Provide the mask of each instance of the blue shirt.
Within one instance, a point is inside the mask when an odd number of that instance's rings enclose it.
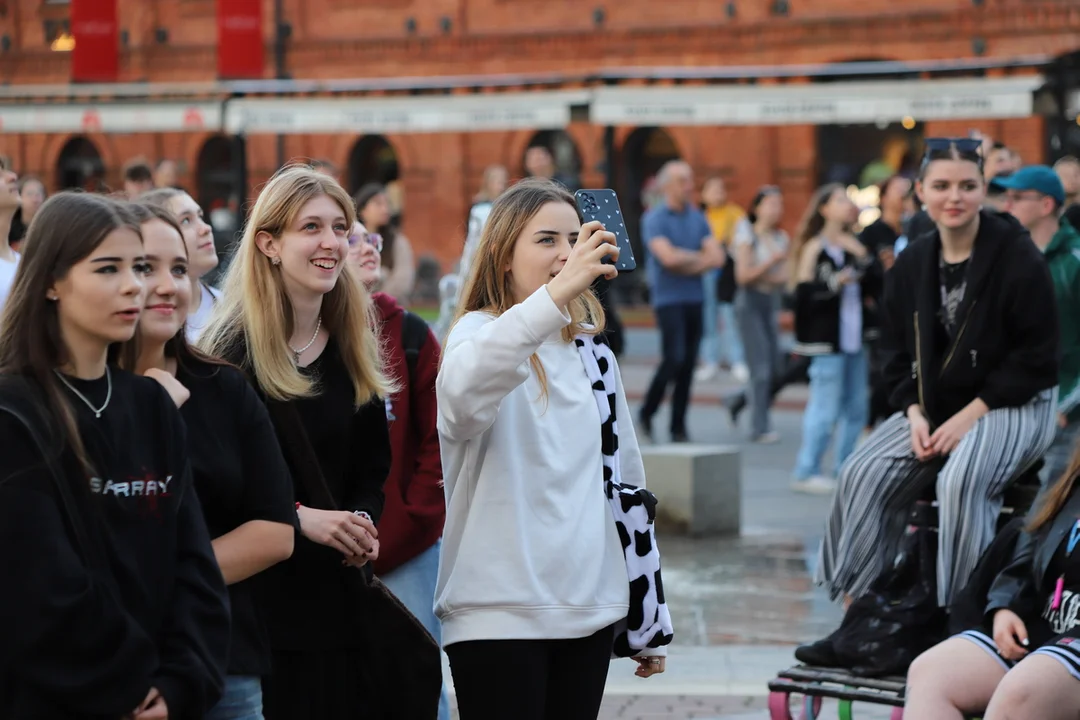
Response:
[[[682,211],[674,211],[666,203],[653,207],[642,216],[642,237],[646,246],[653,238],[666,237],[673,246],[684,250],[696,252],[701,250],[705,239],[711,236],[711,230],[703,213],[697,209],[688,205]],[[704,302],[703,283],[700,275],[685,275],[672,272],[664,268],[650,252],[646,262],[647,277],[651,290],[651,302],[654,307],[682,304],[700,304]]]

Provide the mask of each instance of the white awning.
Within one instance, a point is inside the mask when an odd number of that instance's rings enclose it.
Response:
[[[78,104],[46,104],[0,105],[0,133],[81,133],[96,132],[116,134],[162,132],[207,131],[220,131],[222,118],[221,103],[140,103],[134,104],[103,103],[97,104],[82,103]]]
[[[859,123],[898,122],[909,116],[917,121],[944,119],[978,119],[1026,117],[1033,114],[1033,92],[1044,83],[1040,75],[1018,77],[975,79],[871,81],[820,83],[794,85],[686,87],[605,87],[595,89],[591,109],[591,122],[604,125],[645,125],[668,126],[724,125],[852,124]]]
[[[527,129],[561,129],[570,122],[572,105],[587,104],[592,96],[589,90],[574,91],[541,91],[459,96],[433,95],[419,97],[338,99],[334,98],[245,98],[229,101],[225,113],[225,129],[231,133],[392,133],[470,132]]]

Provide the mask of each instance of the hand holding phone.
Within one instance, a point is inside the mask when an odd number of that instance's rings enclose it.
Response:
[[[612,279],[618,275],[617,262],[621,250],[616,246],[614,234],[605,230],[597,220],[583,224],[578,239],[561,271],[547,283],[549,295],[559,308],[564,308],[575,298],[587,290],[600,275]],[[609,258],[613,258],[615,263],[610,262]]]
[[[576,203],[585,223],[596,221],[600,222],[605,230],[613,234],[619,251],[618,258],[607,262],[613,262],[620,273],[631,272],[637,268],[624,219],[615,190],[608,189],[586,189],[575,192]]]

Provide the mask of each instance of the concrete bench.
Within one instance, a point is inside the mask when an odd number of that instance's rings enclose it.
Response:
[[[741,527],[741,457],[738,447],[683,444],[642,446],[642,452],[648,487],[658,498],[657,523],[660,528],[694,536],[709,535],[738,535]]]

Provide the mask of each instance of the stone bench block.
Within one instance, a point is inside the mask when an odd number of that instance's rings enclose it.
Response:
[[[709,535],[738,535],[741,527],[741,456],[738,447],[683,444],[645,446],[641,447],[648,488],[658,497],[657,522],[659,528],[694,536]]]

